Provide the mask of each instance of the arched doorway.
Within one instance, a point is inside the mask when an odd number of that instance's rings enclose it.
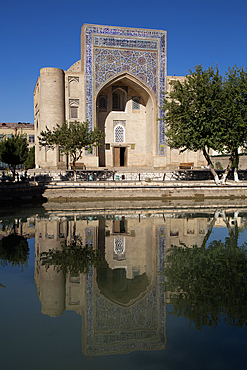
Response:
[[[96,100],[96,124],[107,136],[102,140],[101,145],[98,150],[99,162],[99,167],[142,167],[153,166],[153,159],[156,154],[157,144],[155,139],[157,136],[157,123],[155,97],[152,91],[139,79],[127,73],[125,73],[114,78],[104,85],[98,93]]]

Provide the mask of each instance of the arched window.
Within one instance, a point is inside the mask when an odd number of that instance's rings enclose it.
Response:
[[[78,116],[79,106],[79,99],[69,99],[69,118],[72,119],[77,119],[79,115]]]
[[[78,97],[79,93],[79,77],[68,77],[69,87],[69,96],[72,97]]]
[[[114,130],[114,142],[123,142],[121,143],[125,142],[125,130],[123,126],[119,125],[117,125]]]
[[[107,96],[105,95],[103,95],[99,97],[99,109],[102,110],[107,110]]]
[[[119,88],[115,90],[114,91],[112,94],[112,110],[115,111],[124,111],[125,109],[126,102],[127,98],[127,94],[126,91],[125,91],[120,88]]]
[[[120,110],[120,97],[118,93],[116,92],[112,94],[112,109],[118,111]]]
[[[125,250],[125,238],[123,237],[118,237],[114,238],[114,253],[118,255],[124,254]]]

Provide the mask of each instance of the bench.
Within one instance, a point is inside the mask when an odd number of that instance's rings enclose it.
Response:
[[[180,163],[179,168],[180,169],[193,169],[194,165],[194,162],[188,162],[186,163]]]
[[[71,169],[80,170],[84,170],[86,169],[86,165],[85,167],[84,163],[75,163],[74,167],[72,162],[71,164],[70,162]]]

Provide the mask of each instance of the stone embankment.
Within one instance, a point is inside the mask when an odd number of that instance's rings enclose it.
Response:
[[[142,200],[153,199],[165,201],[173,199],[192,199],[196,201],[217,198],[225,199],[234,198],[240,198],[244,201],[247,197],[247,183],[243,182],[236,183],[228,181],[227,185],[221,186],[215,185],[213,181],[206,181],[189,182],[183,181],[167,181],[135,182],[121,181],[109,182],[111,181],[78,182],[74,183],[70,182],[52,182],[46,185],[44,193],[44,197],[51,201],[60,201],[62,202],[79,200],[82,201],[89,201],[93,199],[98,200]]]
[[[19,183],[6,182],[4,183],[0,183],[0,206],[5,207],[22,204],[32,204],[35,202],[41,203],[47,201],[43,196],[45,189],[45,184],[39,184],[35,182]]]
[[[127,202],[156,200],[168,203],[177,199],[184,202],[209,203],[211,199],[220,199],[222,204],[228,204],[229,200],[238,199],[238,203],[243,204],[247,201],[247,181],[236,182],[229,180],[225,186],[218,186],[211,180],[191,180],[187,181],[186,177],[182,180],[174,180],[174,172],[169,172],[164,175],[164,171],[114,171],[114,176],[112,176],[112,170],[108,177],[91,177],[93,171],[84,171],[84,178],[80,178],[81,174],[77,177],[77,181],[72,181],[72,171],[63,172],[57,171],[42,173],[44,172],[32,170],[29,174],[29,181],[22,183],[0,183],[0,204],[7,207],[10,202],[18,203],[22,202],[29,203],[33,201],[64,202],[71,202],[123,201]],[[96,171],[96,176],[100,174]]]

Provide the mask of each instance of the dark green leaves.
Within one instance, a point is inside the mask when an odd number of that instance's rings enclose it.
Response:
[[[239,68],[235,66],[226,73],[224,79],[220,76],[217,66],[216,68],[211,67],[204,71],[202,67],[203,66],[199,65],[186,76],[183,82],[177,81],[173,83],[171,92],[164,100],[162,109],[165,113],[163,120],[166,124],[165,133],[169,147],[181,150],[202,151],[215,178],[216,174],[212,167],[212,163],[208,154],[210,149],[226,154],[230,156],[226,172],[223,177],[223,184],[230,169],[233,159],[238,167],[239,148],[243,149],[246,147],[247,135],[247,70],[243,68]]]
[[[0,242],[0,257],[1,265],[6,267],[9,262],[12,266],[18,266],[23,268],[23,267],[28,265],[29,249],[28,243],[26,239],[22,236],[13,234],[8,235],[8,236],[3,238]]]
[[[211,67],[204,71],[201,65],[195,67],[195,71],[185,77],[184,82],[176,81],[168,97],[164,101],[162,109],[167,114],[163,117],[166,124],[166,136],[168,145],[174,148],[181,149],[185,148],[193,151],[202,150],[206,147],[220,151],[222,144],[218,137],[218,129],[219,121],[218,112],[221,101],[222,85],[222,79],[217,68],[214,69]]]
[[[100,140],[105,137],[105,134],[101,132],[98,128],[94,128],[94,130],[90,130],[88,122],[81,123],[74,121],[76,122],[70,123],[66,122],[61,125],[63,126],[58,126],[52,130],[51,130],[46,127],[46,131],[42,131],[39,138],[39,144],[43,146],[47,146],[53,148],[57,145],[59,145],[61,149],[61,153],[72,156],[73,163],[82,157],[82,148],[92,152],[93,146],[100,146]]]
[[[12,134],[11,137],[4,137],[3,141],[0,142],[0,159],[5,163],[9,164],[9,165],[14,167],[20,164],[24,163],[28,155],[28,146],[27,139],[25,135],[17,134],[16,136]]]
[[[199,329],[206,325],[215,329],[221,320],[234,327],[246,327],[247,303],[247,256],[246,243],[242,246],[236,246],[231,237],[227,237],[224,242],[218,241],[214,241],[209,244],[208,248],[200,247],[196,245],[189,247],[183,244],[179,246],[172,246],[167,255],[166,260],[165,274],[166,278],[165,290],[169,293],[168,299],[172,305],[172,314],[178,316],[182,315],[189,319],[191,323],[194,323],[196,328]]]
[[[82,239],[76,236],[67,244],[61,244],[61,250],[50,249],[48,252],[41,253],[40,258],[42,265],[46,266],[46,270],[51,266],[58,271],[62,271],[65,275],[68,273],[76,275],[83,273],[88,273],[91,266],[99,267],[103,261],[100,255],[100,250],[95,250],[89,245],[83,246]]]

